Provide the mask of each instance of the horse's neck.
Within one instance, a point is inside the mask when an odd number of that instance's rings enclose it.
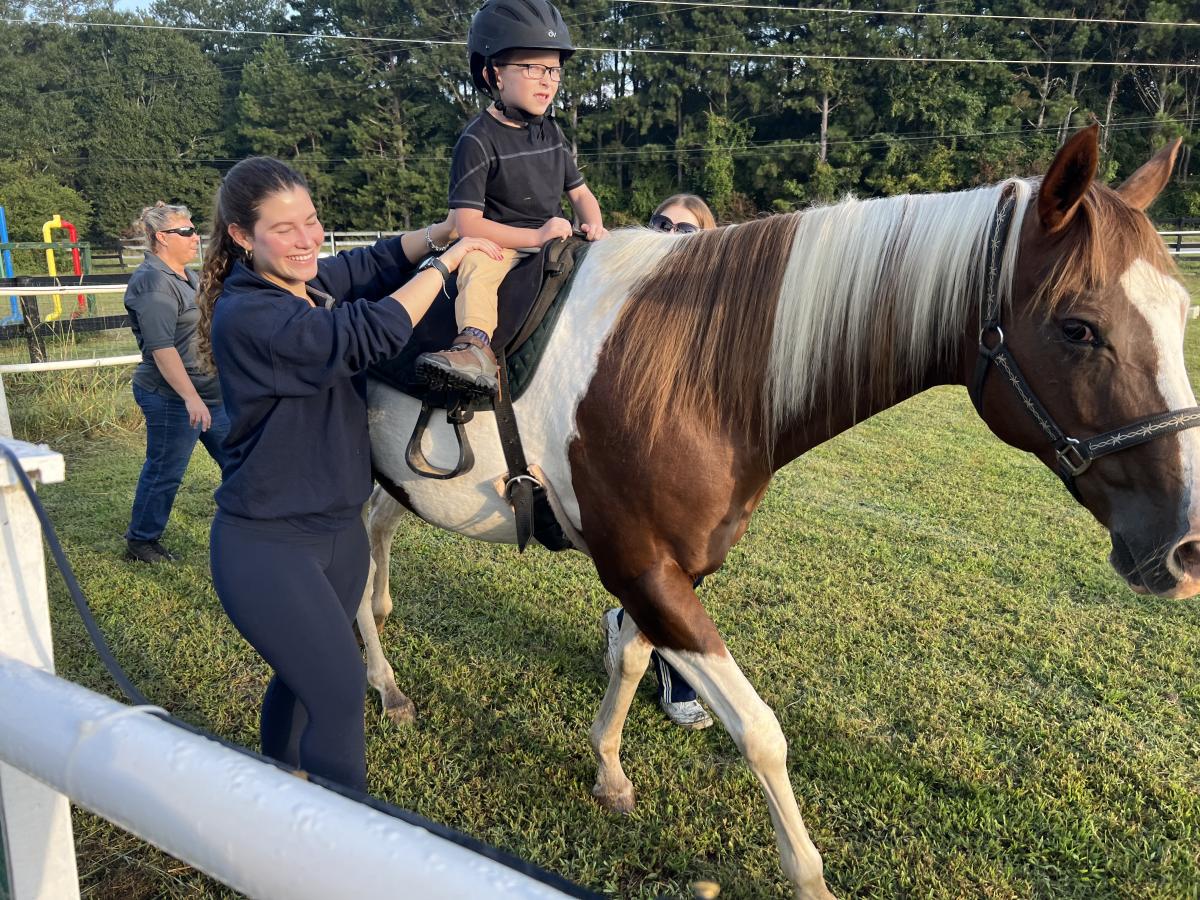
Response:
[[[964,384],[960,360],[943,361],[929,367],[927,371],[914,380],[897,379],[897,388],[887,397],[871,397],[866,389],[859,389],[856,397],[847,392],[815,405],[811,411],[797,417],[780,431],[774,443],[770,457],[772,468],[776,471],[809,450],[831,439],[873,416],[933,387],[948,384]]]

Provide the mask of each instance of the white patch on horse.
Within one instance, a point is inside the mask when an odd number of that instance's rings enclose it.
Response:
[[[934,359],[956,353],[969,316],[978,310],[986,282],[984,268],[990,229],[1005,191],[1012,191],[1015,202],[998,288],[1001,300],[1007,305],[1023,218],[1033,191],[1033,181],[1011,179],[999,184],[960,193],[902,196],[861,201],[852,198],[832,206],[812,208],[800,214],[777,305],[769,371],[773,424],[778,427],[846,384],[861,384],[877,361],[869,335],[882,296],[896,304],[895,356],[904,376],[922,372]],[[849,354],[849,372],[837,371],[828,361]]]
[[[1196,401],[1186,369],[1183,350],[1184,332],[1191,297],[1183,285],[1144,259],[1137,259],[1121,277],[1119,284],[1146,321],[1151,331],[1156,359],[1157,385],[1167,405],[1162,412],[1196,406]],[[1190,429],[1175,434],[1171,439],[1177,442],[1184,485],[1193,485],[1200,468],[1200,430]],[[1191,523],[1200,518],[1200,497],[1191,495],[1182,498],[1185,508],[1179,511]],[[1148,415],[1161,410],[1146,410]]]
[[[676,668],[707,704],[729,733],[764,790],[775,831],[783,869],[797,889],[797,896],[833,900],[824,883],[822,860],[804,825],[786,768],[787,743],[776,716],[755,690],[733,658],[726,653],[706,654],[659,647],[657,652]],[[600,717],[593,730],[602,731]]]
[[[565,305],[531,384],[514,406],[527,461],[543,469],[573,527],[581,528],[579,506],[571,482],[568,448],[577,433],[575,413],[595,373],[600,353],[636,281],[656,264],[678,238],[638,229],[620,230],[589,248],[574,278]],[[462,477],[443,481],[424,478],[411,471],[405,460],[405,449],[421,407],[417,401],[373,379],[368,386],[369,418],[374,466],[402,487],[418,516],[434,525],[481,540],[514,544],[516,536],[512,510],[493,486],[507,471],[493,413],[477,413],[465,427],[475,455],[475,467]],[[452,427],[446,423],[444,414],[435,412],[422,445],[429,462],[439,467],[451,467],[457,458],[457,445]]]

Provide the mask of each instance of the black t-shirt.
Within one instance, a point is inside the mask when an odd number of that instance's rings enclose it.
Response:
[[[461,134],[453,153],[450,182],[449,207],[479,209],[488,220],[515,227],[538,228],[551,218],[562,215],[561,201],[563,192],[582,186],[584,182],[556,123],[551,117],[533,126],[514,127],[501,123],[485,111],[470,122]]]

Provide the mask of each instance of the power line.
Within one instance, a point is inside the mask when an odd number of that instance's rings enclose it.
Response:
[[[690,2],[686,0],[609,0],[613,3],[627,3],[672,6],[688,6],[701,9],[708,7],[730,9],[770,10],[779,12],[832,13],[843,15],[910,17],[923,17],[1014,21],[1029,22],[1054,22],[1068,24],[1104,24],[1177,28],[1184,27],[1200,27],[1200,22],[1168,22],[1124,19],[1056,16],[1037,16],[921,11],[845,9],[799,6],[784,6],[761,4],[713,2]]]
[[[745,59],[785,60],[799,62],[811,60],[852,62],[900,62],[1001,65],[1132,67],[1138,66],[1172,69],[1200,69],[1200,63],[1160,61],[1134,61],[976,58],[966,57],[877,56],[838,54],[785,54],[762,52],[635,48],[618,48],[578,46],[577,51],[601,53],[659,55]],[[121,28],[267,36],[311,40],[341,40],[424,45],[442,45],[465,46],[465,41],[425,38],[363,37],[357,36],[250,30],[237,30],[190,26],[173,26],[132,23],[78,22],[56,22],[7,18],[0,18],[0,22],[77,27]]]
[[[1142,66],[1152,68],[1200,69],[1200,63],[1183,63],[1156,61],[1123,61],[1031,59],[978,58],[962,57],[879,56],[828,54],[779,54],[760,52],[730,51],[706,51],[673,49],[580,47],[577,51],[729,58],[790,60],[800,62],[811,60],[856,62],[901,62],[966,64],[1055,66],[1071,65],[1113,67],[1129,67]]]
[[[749,142],[742,147],[724,148],[690,147],[684,148],[648,146],[577,152],[580,159],[600,162],[647,158],[693,158],[715,152],[724,152],[737,156],[766,154],[786,150],[816,149],[820,146],[819,139]],[[907,132],[877,133],[867,136],[827,139],[827,146],[860,146],[935,143],[941,141],[991,137],[1030,135],[1057,131],[1061,126],[1055,124],[1038,127],[988,130],[941,134],[930,132]],[[161,157],[59,157],[59,161],[68,162],[137,163],[170,162],[187,165],[233,165],[243,157],[217,157],[184,159]],[[284,160],[294,164],[333,166],[359,162],[399,162],[400,157],[373,155],[305,156]],[[1115,122],[1107,126],[1108,130],[1119,131],[1144,130],[1161,124],[1157,116]],[[442,153],[404,156],[407,162],[449,161],[449,146]],[[1200,123],[1200,115],[1172,120],[1180,124]]]

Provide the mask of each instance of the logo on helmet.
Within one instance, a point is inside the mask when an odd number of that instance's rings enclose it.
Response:
[[[554,38],[557,36],[555,31],[551,30],[547,30],[547,36],[550,38]]]

